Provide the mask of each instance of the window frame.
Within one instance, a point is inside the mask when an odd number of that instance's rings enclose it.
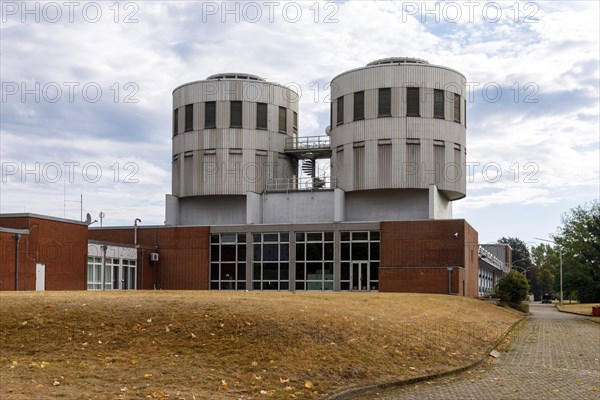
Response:
[[[229,117],[230,122],[229,127],[232,128],[236,129],[243,128],[243,102],[241,101],[230,101],[230,119]],[[237,114],[239,111],[239,115],[240,116],[236,115],[236,124],[234,124],[234,112]]]
[[[184,132],[188,132],[193,130],[193,119],[194,121],[193,114],[193,104],[187,104],[186,106],[185,104],[185,108],[184,115],[185,113],[184,124]]]
[[[385,88],[378,88],[378,118],[391,117],[392,115],[392,91],[390,87]],[[381,100],[385,100],[386,97],[389,99],[387,110],[383,108],[385,103]],[[389,94],[384,97],[385,92]]]
[[[353,121],[357,121],[364,120],[365,118],[365,111],[364,96],[365,94],[364,89],[363,91],[359,91],[354,93],[354,99],[353,97],[354,102],[353,107]]]
[[[406,87],[406,117],[421,117],[420,96],[420,87]],[[415,111],[413,108],[416,108],[416,113]],[[415,96],[416,93],[416,98]]]
[[[285,107],[279,106],[278,113],[278,132],[280,133],[287,134],[287,108]]]
[[[336,101],[337,106],[336,119],[336,126],[342,125],[344,122],[344,96],[340,96]]]
[[[205,110],[204,123],[204,129],[215,129],[216,127],[216,122],[217,106],[216,101],[211,101],[209,102],[205,102],[204,105]],[[212,121],[208,118],[212,116]],[[210,110],[211,105],[212,106],[212,110]]]
[[[434,118],[441,119],[445,119],[445,94],[443,89],[434,89],[433,115]]]

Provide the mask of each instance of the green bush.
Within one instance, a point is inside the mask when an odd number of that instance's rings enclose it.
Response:
[[[528,298],[529,291],[530,287],[528,282],[524,275],[515,271],[510,271],[509,273],[499,280],[496,286],[496,293],[502,300],[511,303],[520,303]]]

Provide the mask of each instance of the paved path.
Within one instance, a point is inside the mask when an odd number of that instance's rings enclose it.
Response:
[[[380,396],[372,395],[364,399],[398,400],[411,399],[427,400],[452,399],[494,400],[503,399],[555,399],[600,400],[600,324],[593,323],[580,316],[558,312],[552,305],[530,304],[530,310],[532,314],[507,350],[502,352],[499,358],[482,367],[456,377],[442,379],[438,381],[413,385]]]

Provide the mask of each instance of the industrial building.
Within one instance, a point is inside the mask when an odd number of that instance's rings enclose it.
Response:
[[[89,228],[88,234],[95,255],[88,255],[87,288],[251,290],[406,291],[477,296],[487,290],[488,280],[481,277],[481,254],[476,231],[464,220],[452,218],[452,202],[466,196],[466,78],[457,71],[413,58],[387,58],[337,75],[331,82],[330,124],[323,136],[309,137],[299,136],[299,96],[291,89],[247,73],[222,73],[177,87],[173,92],[172,124],[172,193],[166,196],[165,226],[143,226]],[[119,247],[137,248],[137,259],[120,257],[104,255],[109,245],[119,255]],[[484,264],[503,271],[508,260]],[[321,172],[317,165],[328,164],[327,172]],[[126,286],[121,282],[124,273],[128,273]],[[111,257],[116,264],[106,264],[105,259]]]

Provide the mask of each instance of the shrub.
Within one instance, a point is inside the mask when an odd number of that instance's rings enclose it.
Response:
[[[528,298],[529,290],[530,288],[527,280],[523,274],[515,271],[511,271],[498,281],[496,288],[497,295],[504,301],[511,303],[520,303]]]

